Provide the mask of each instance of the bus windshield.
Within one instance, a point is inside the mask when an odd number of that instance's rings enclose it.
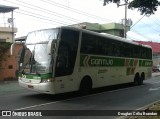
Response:
[[[39,74],[46,73],[50,73],[52,69],[51,55],[48,55],[47,52],[47,46],[49,45],[45,44],[37,44],[33,45],[27,45],[24,51],[24,56],[20,58],[24,59],[20,62],[20,72],[27,73],[34,73],[38,74],[41,73]]]
[[[53,55],[48,54],[47,48],[48,50],[48,44],[49,40],[56,40],[58,36],[58,31],[54,29],[49,29],[51,30],[36,31],[31,33],[27,36],[26,43],[21,52],[21,55],[19,69],[21,73],[26,74],[40,74],[51,73],[52,71],[52,67],[54,60],[53,62],[54,55],[52,54]]]

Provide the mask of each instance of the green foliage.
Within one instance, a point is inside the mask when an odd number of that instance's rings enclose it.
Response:
[[[135,0],[131,2],[130,2],[128,7],[131,8],[137,8],[139,12],[140,10],[141,14],[144,14],[149,15],[154,14],[155,11],[157,11],[157,8],[160,4],[160,2],[157,0]]]
[[[132,0],[130,3],[129,0],[125,0],[126,3],[128,3],[128,8],[131,9],[138,9],[138,11],[140,11],[142,15],[145,14],[145,15],[149,15],[153,14],[157,11],[157,7],[160,6],[160,2],[157,0]],[[107,2],[107,4],[110,3],[119,3],[117,4],[121,3],[122,0],[104,0],[104,4],[105,6]]]
[[[120,0],[104,0],[104,4],[103,4],[105,7],[106,3],[108,4],[109,3],[120,3]]]
[[[3,56],[8,49],[10,48],[11,44],[12,43],[0,43],[0,69],[1,67],[2,63],[1,65],[3,57]]]

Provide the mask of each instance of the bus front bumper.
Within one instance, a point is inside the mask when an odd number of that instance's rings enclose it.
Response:
[[[39,83],[34,83],[36,84],[32,83],[27,83],[19,79],[18,81],[20,86],[27,89],[34,91],[40,92],[40,93],[55,94],[54,87],[54,83],[53,82]]]

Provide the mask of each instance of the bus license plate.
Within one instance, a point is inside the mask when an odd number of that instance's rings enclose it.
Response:
[[[29,88],[33,89],[34,87],[32,85],[28,85],[28,89]]]

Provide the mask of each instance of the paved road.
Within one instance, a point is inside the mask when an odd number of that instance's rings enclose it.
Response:
[[[123,89],[122,86],[117,87],[106,88],[95,90],[91,94],[86,96],[80,97],[74,93],[70,93],[58,95],[50,95],[42,94],[35,92],[31,92],[18,86],[17,82],[11,82],[0,84],[0,110],[54,110],[74,110],[72,111],[79,110],[135,110],[143,107],[149,104],[158,100],[160,100],[160,75],[153,75],[153,78],[145,81],[143,86],[135,86],[133,87],[129,85],[124,85]],[[92,114],[89,116],[54,116],[55,119],[71,119],[69,118],[78,119],[83,119],[81,118],[91,119],[95,118],[100,119],[109,118],[114,119],[112,118],[117,118],[117,116],[111,116],[107,117],[101,116],[91,116]],[[69,112],[74,115],[75,112]],[[96,113],[90,112],[94,115]],[[105,113],[109,113],[111,112],[107,112]],[[54,117],[50,117],[48,118],[52,118]]]

